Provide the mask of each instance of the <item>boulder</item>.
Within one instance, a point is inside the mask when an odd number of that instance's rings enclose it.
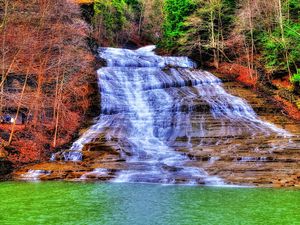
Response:
[[[0,179],[6,175],[10,174],[11,173],[13,169],[13,165],[12,162],[9,161],[4,159],[0,159]]]

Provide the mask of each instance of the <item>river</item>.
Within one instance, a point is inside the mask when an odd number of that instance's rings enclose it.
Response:
[[[178,225],[223,224],[260,224],[264,225],[271,224],[277,225],[286,224],[300,224],[300,215],[299,211],[300,199],[300,192],[292,189],[235,188],[219,188],[173,185],[138,184],[94,183],[48,182],[6,182],[0,184],[0,225],[19,224],[62,224],[79,225],[83,224],[124,225]]]

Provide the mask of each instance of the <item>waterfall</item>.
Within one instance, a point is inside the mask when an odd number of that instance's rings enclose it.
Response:
[[[120,172],[114,182],[150,182],[173,183],[199,183],[212,185],[222,184],[222,180],[216,177],[208,175],[205,170],[190,165],[192,160],[178,150],[185,149],[185,153],[197,146],[206,145],[217,145],[228,137],[267,135],[277,135],[288,136],[288,132],[278,128],[274,125],[260,120],[251,107],[243,99],[230,95],[223,89],[221,80],[208,72],[195,69],[195,63],[186,57],[164,57],[156,55],[153,51],[155,46],[149,46],[136,50],[109,48],[99,48],[99,56],[107,62],[107,66],[98,70],[98,79],[101,96],[101,114],[96,123],[75,142],[70,151],[63,153],[66,161],[77,161],[82,159],[81,151],[84,145],[97,139],[100,133],[104,133],[107,141],[116,140],[122,148],[131,154],[125,157],[129,168]],[[212,156],[211,163],[219,159]],[[218,137],[211,141],[208,137]]]

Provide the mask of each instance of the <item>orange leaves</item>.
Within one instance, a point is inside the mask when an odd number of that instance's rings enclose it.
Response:
[[[279,96],[275,96],[275,100],[282,104],[283,107],[288,115],[292,118],[296,120],[300,120],[300,112],[299,110],[295,105],[288,101],[284,99]]]
[[[75,1],[76,3],[83,4],[87,4],[92,3],[95,1],[93,0],[72,0]]]
[[[235,78],[240,82],[248,86],[255,86],[256,82],[257,84],[257,79],[256,72],[244,66],[237,64],[233,63],[229,63],[223,62],[225,63],[221,63],[218,69],[218,72],[226,74],[238,76]]]
[[[20,79],[20,85],[24,84],[19,75],[29,74],[31,84],[26,85],[24,96],[21,103],[22,108],[27,112],[29,120],[25,130],[16,130],[15,136],[21,136],[20,140],[15,138],[11,145],[17,149],[18,154],[10,153],[9,158],[15,162],[24,163],[42,159],[52,151],[50,146],[57,137],[57,146],[69,143],[83,121],[84,115],[89,106],[91,101],[90,97],[93,90],[89,84],[95,77],[92,64],[94,59],[85,40],[89,32],[89,26],[81,19],[79,7],[73,1],[65,0],[36,0],[30,1],[10,0],[8,18],[5,28],[0,30],[0,40],[3,44],[0,50],[0,55],[4,56],[4,63],[3,68],[7,69],[12,65],[9,74],[13,73],[16,79]],[[11,108],[18,107],[18,93],[4,92],[5,102],[0,102],[2,106],[9,101]]]
[[[32,162],[40,160],[42,153],[42,151],[43,147],[35,142],[33,141],[28,140],[24,141],[18,141],[14,143],[14,146],[18,149],[18,153],[14,154],[9,154],[9,160],[15,163],[25,163]]]

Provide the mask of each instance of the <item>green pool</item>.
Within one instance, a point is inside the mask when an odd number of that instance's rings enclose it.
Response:
[[[300,191],[294,190],[246,188],[223,188],[180,186],[168,186],[144,184],[112,184],[90,183],[44,182],[29,183],[5,182],[0,184],[0,225],[11,224],[75,224],[113,224],[120,225],[124,224],[137,225],[159,224],[168,225],[184,224],[188,225],[199,224],[244,224],[300,224]]]

